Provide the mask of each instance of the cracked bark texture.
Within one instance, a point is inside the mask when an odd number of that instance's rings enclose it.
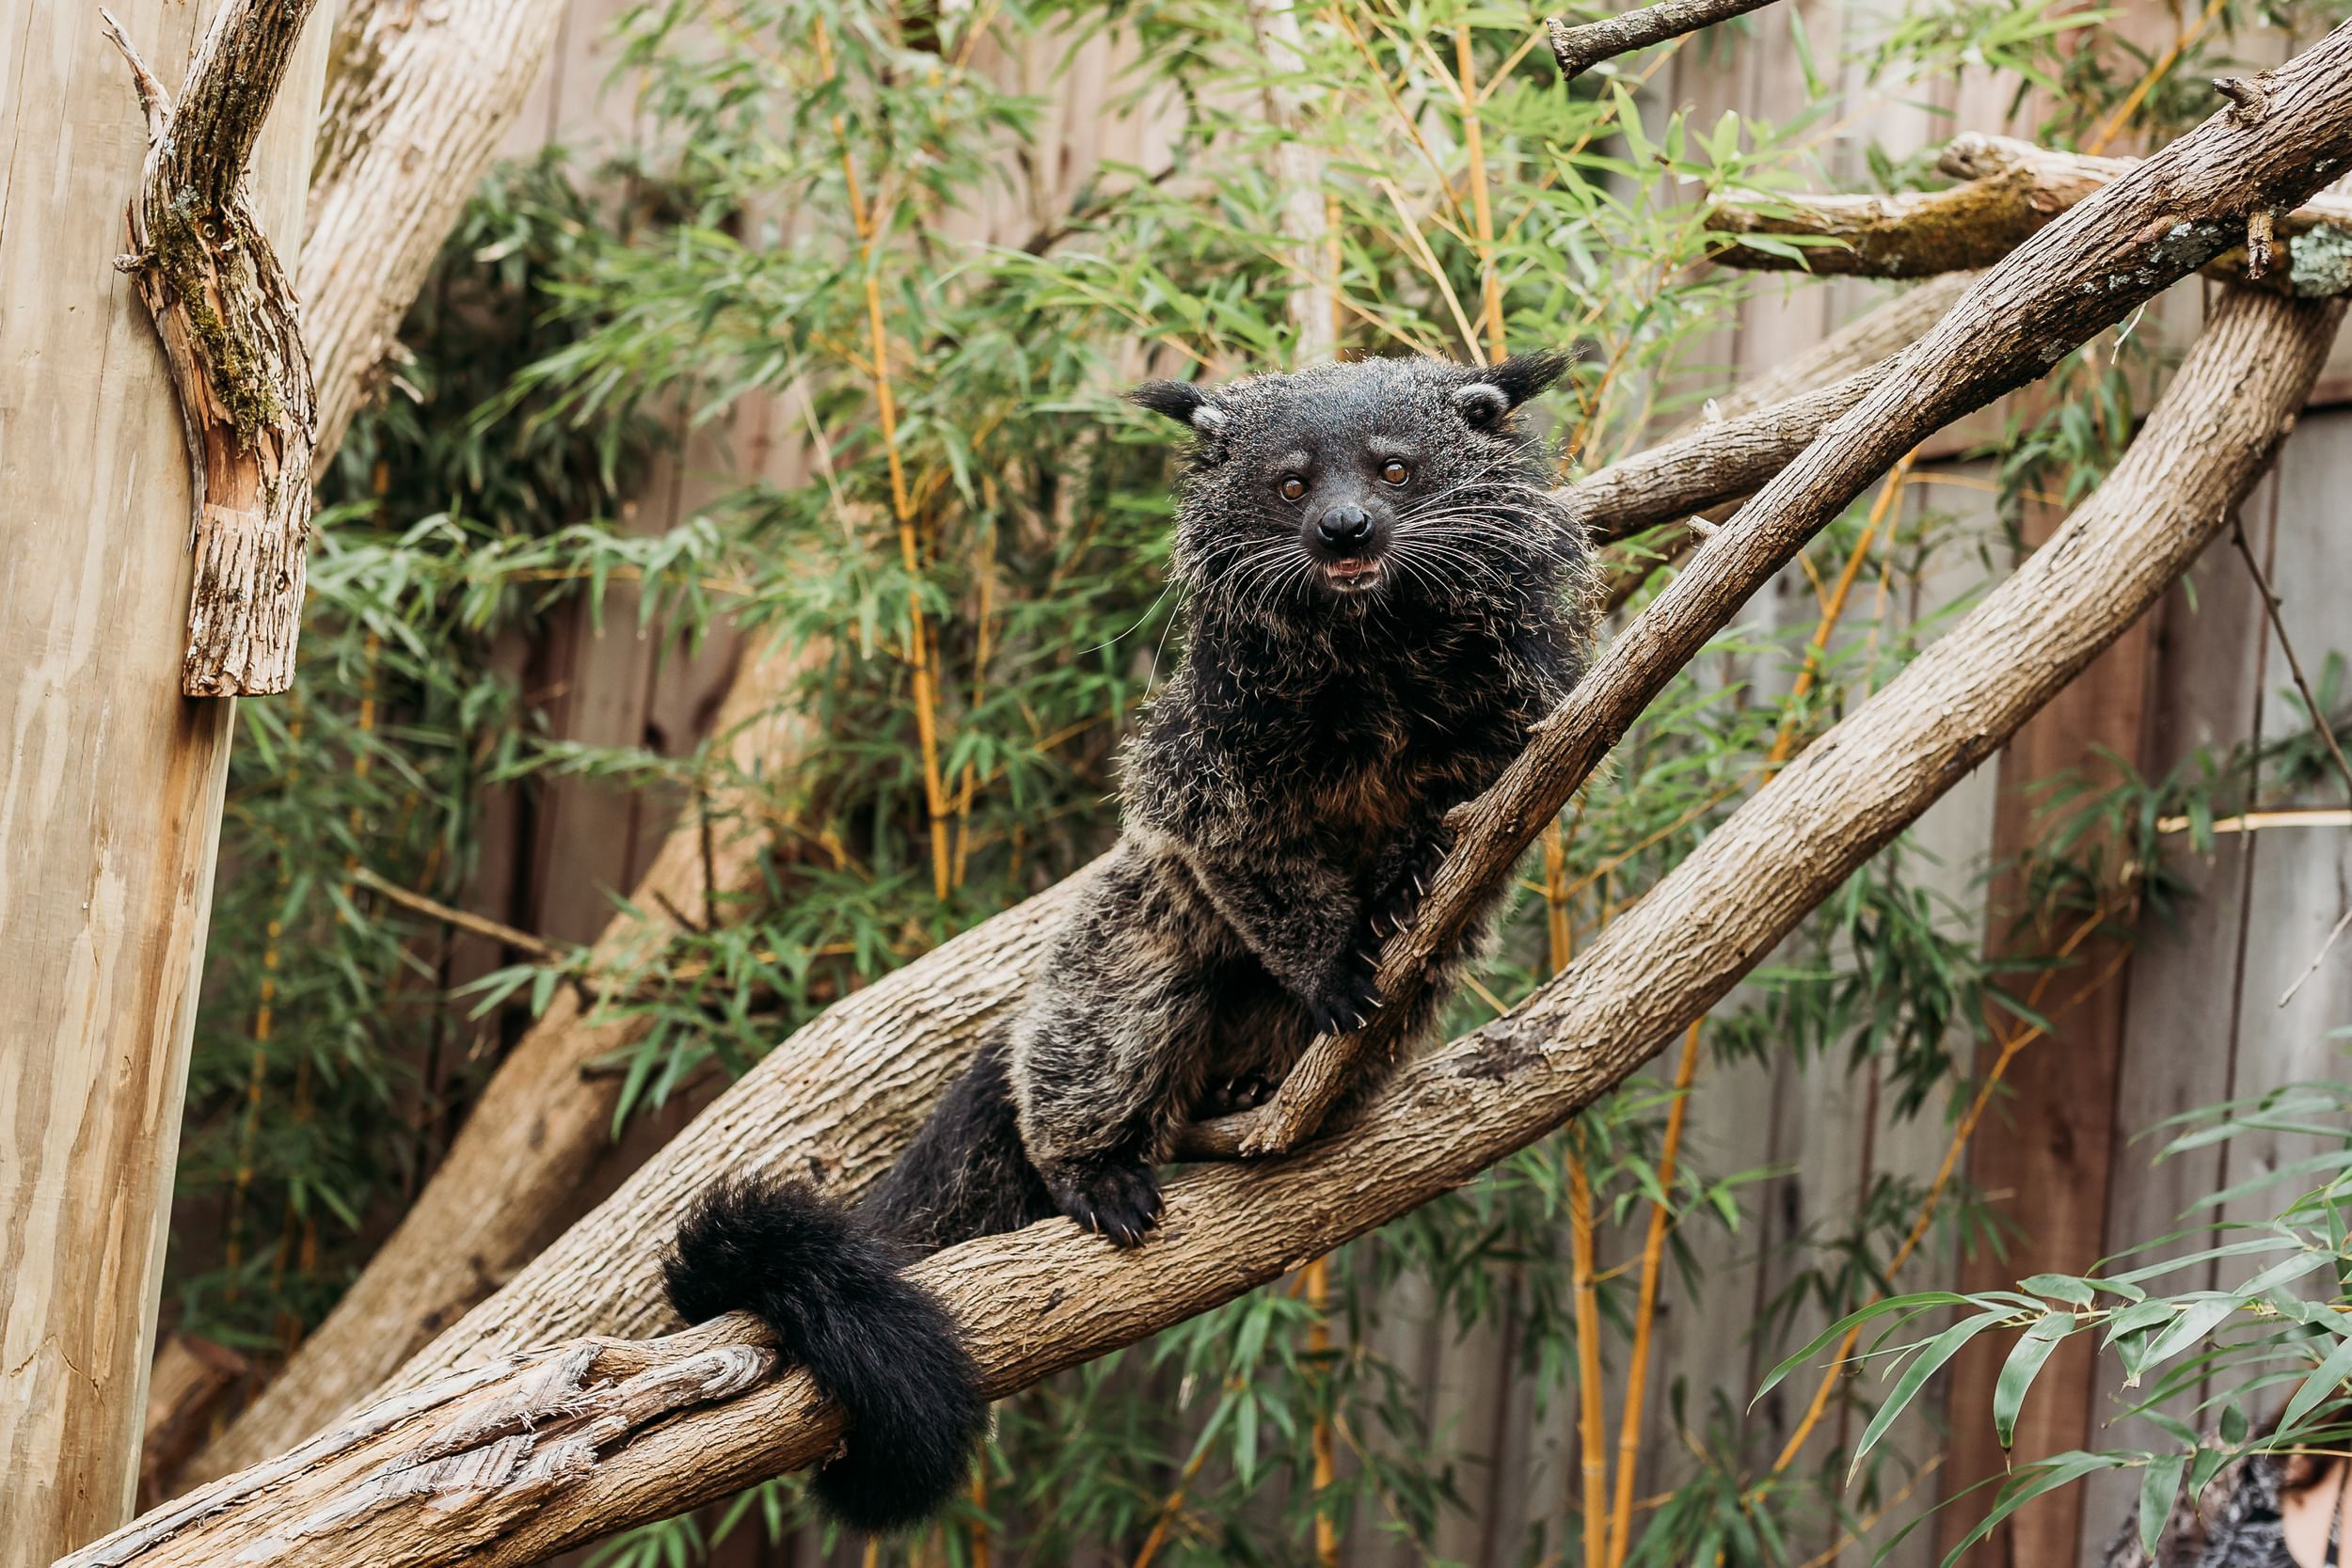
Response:
[[[190,537],[195,557],[180,689],[199,698],[282,692],[292,685],[306,576],[314,420],[312,379],[291,282],[246,194],[246,164],[291,60],[314,0],[229,0],[209,24],[188,69],[186,88],[176,103],[109,16],[104,30],[125,58],[147,124],[149,144],[142,182],[129,208],[130,252],[120,260],[156,325],[184,427],[192,488]]]
[[[1509,1014],[1406,1070],[1357,1127],[1275,1163],[1213,1165],[1172,1183],[1165,1226],[1144,1248],[1121,1251],[1059,1219],[947,1249],[913,1271],[956,1317],[994,1398],[1214,1307],[1458,1184],[1553,1129],[1627,1077],[1737,983],[1805,913],[1975,766],[2153,604],[2226,523],[2294,421],[2341,320],[2342,308],[2240,291],[2223,300],[2148,424],[2102,487],[2010,579],[1724,823],[1563,974]],[[824,1458],[839,1436],[839,1415],[797,1370],[772,1376],[757,1325],[735,1316],[664,1339],[561,1344],[454,1370],[368,1408],[293,1453],[156,1512],[71,1560],[65,1568],[146,1568],[230,1560],[330,1568],[518,1565]]]

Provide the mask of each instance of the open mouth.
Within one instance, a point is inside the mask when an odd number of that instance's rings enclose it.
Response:
[[[1325,562],[1321,569],[1326,585],[1340,593],[1353,593],[1365,591],[1376,585],[1385,574],[1382,564],[1376,560],[1352,558]]]

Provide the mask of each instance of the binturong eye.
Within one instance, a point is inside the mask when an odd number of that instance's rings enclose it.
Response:
[[[1279,492],[1285,500],[1296,501],[1303,498],[1308,488],[1306,481],[1300,476],[1294,474],[1283,478],[1279,486]]]
[[[1380,476],[1384,482],[1391,485],[1401,485],[1407,480],[1410,471],[1406,464],[1397,458],[1391,458],[1381,467]]]

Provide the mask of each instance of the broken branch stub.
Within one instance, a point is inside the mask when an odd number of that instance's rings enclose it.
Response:
[[[105,32],[126,58],[146,116],[149,146],[139,189],[129,204],[130,252],[117,263],[131,277],[157,329],[181,412],[191,476],[194,573],[181,688],[187,696],[266,694],[290,688],[303,604],[315,397],[291,282],[252,210],[246,185],[246,166],[313,0],[230,0],[216,13],[194,54],[184,92],[176,106],[111,15],[102,14]]]

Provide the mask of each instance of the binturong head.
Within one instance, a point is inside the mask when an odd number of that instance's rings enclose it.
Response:
[[[1476,368],[1425,357],[1364,359],[1241,380],[1212,389],[1174,381],[1149,383],[1129,394],[1136,404],[1189,426],[1197,437],[1179,515],[1175,567],[1200,610],[1226,610],[1273,624],[1365,612],[1375,607],[1459,610],[1555,585],[1581,566],[1584,547],[1572,517],[1554,497],[1549,464],[1515,412],[1562,375],[1567,356],[1541,353]]]

